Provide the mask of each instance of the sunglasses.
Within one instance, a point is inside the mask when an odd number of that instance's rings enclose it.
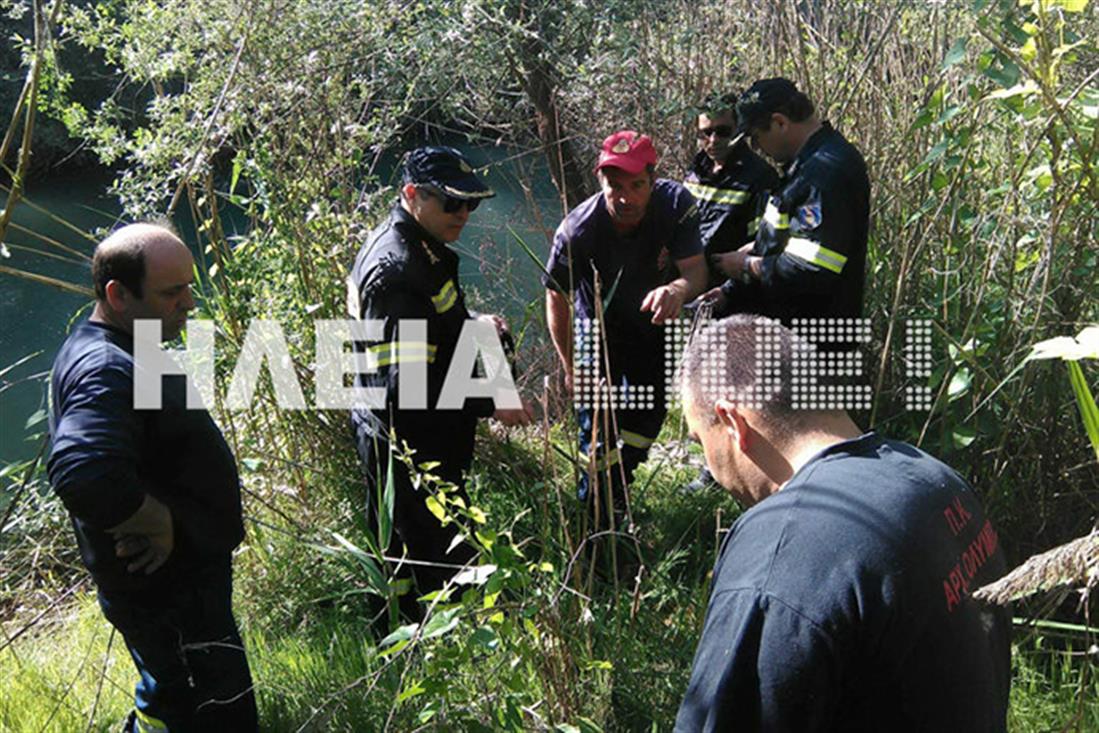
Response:
[[[470,213],[477,209],[481,202],[481,199],[461,199],[449,196],[438,190],[432,187],[426,186],[420,186],[420,188],[430,195],[438,199],[442,202],[442,207],[444,212],[450,214],[457,213],[463,206],[467,208]]]
[[[698,129],[698,138],[703,139],[715,136],[721,138],[727,138],[733,135],[734,130],[732,126],[728,125],[719,125],[713,127]]]

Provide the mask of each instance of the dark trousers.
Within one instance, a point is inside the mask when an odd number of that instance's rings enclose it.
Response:
[[[611,379],[601,380],[598,368],[588,380],[603,381],[612,387],[613,411],[604,403],[599,406],[597,400],[579,407],[578,412],[581,476],[578,488],[578,499],[593,504],[599,502],[598,516],[606,518],[608,506],[612,506],[620,521],[625,511],[624,488],[632,483],[634,471],[647,457],[649,449],[658,436],[666,414],[664,360],[661,349],[653,346],[642,353],[612,349],[610,361]]]
[[[420,595],[439,589],[478,553],[465,541],[455,542],[458,531],[453,522],[445,526],[427,507],[428,487],[423,483],[417,489],[407,464],[394,455],[392,459],[393,495],[392,535],[385,554],[391,557],[401,557],[407,551],[407,559],[415,562],[403,564],[399,576],[412,577]],[[386,485],[390,459],[389,442],[358,428],[356,432],[356,443],[363,467],[367,498],[367,514],[371,529],[377,529],[379,505]],[[439,465],[431,469],[432,474],[458,487],[458,495],[470,506],[464,486],[464,472],[470,465],[471,455],[446,455],[429,457],[421,450],[412,457],[417,462],[439,461]]]
[[[202,571],[143,595],[99,592],[98,599],[104,614],[123,637],[140,677],[135,689],[135,717],[133,731],[209,732],[216,731],[255,731],[259,725],[252,680],[243,644],[231,608],[232,582],[231,568],[227,558],[225,563]]]

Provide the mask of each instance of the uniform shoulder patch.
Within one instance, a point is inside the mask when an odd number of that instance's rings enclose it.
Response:
[[[797,213],[797,219],[801,224],[803,229],[810,230],[817,228],[820,224],[822,220],[821,206],[819,201],[806,204],[798,208]]]

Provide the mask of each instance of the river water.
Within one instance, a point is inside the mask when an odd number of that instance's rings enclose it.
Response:
[[[489,165],[488,182],[499,195],[483,203],[470,219],[456,248],[462,255],[462,280],[468,299],[507,315],[513,322],[536,307],[542,297],[538,267],[514,240],[513,229],[541,259],[548,251],[547,227],[551,232],[562,214],[545,167],[533,167],[532,196],[537,205],[533,207],[518,178],[518,162],[530,170],[530,159],[516,160],[508,149],[466,149],[475,165]],[[0,466],[35,456],[45,430],[46,374],[71,324],[85,317],[90,310],[89,298],[50,286],[0,273]],[[89,263],[41,240],[43,235],[90,257],[95,242],[24,203],[16,208],[0,264],[91,287]],[[31,183],[26,192],[28,201],[85,232],[100,233],[120,223],[120,205],[108,194],[110,175],[92,173]],[[244,220],[226,212],[225,231],[240,230]],[[183,221],[178,224],[185,241],[195,250],[195,238]],[[357,247],[349,242],[346,260],[350,268]],[[28,356],[26,361],[4,373],[5,368]],[[49,252],[65,259],[43,257],[39,252]]]

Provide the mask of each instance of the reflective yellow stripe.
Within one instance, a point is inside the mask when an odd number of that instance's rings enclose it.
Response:
[[[372,367],[385,366],[395,363],[412,363],[421,362],[434,363],[437,347],[424,342],[401,342],[388,342],[368,347],[368,353],[374,357],[371,361]]]
[[[767,206],[762,219],[776,229],[785,229],[789,228],[789,215],[784,213],[780,213],[777,207],[771,200]]]
[[[615,449],[604,454],[601,458],[597,458],[594,462],[594,470],[601,471],[619,463],[621,459],[621,455],[619,450]],[[585,466],[591,466],[591,456],[583,456]]]
[[[135,721],[137,729],[140,733],[168,733],[169,729],[162,721],[139,710],[135,709]]]
[[[841,273],[847,260],[846,256],[826,248],[813,240],[791,237],[788,242],[785,249],[786,253],[810,263],[817,265],[837,274]]]
[[[434,306],[438,313],[443,313],[450,309],[457,301],[457,290],[453,280],[447,280],[438,293],[431,298]]]
[[[649,438],[640,434],[631,431],[621,430],[620,436],[624,444],[633,447],[643,449],[647,449],[655,442],[655,438]]]
[[[748,222],[747,227],[747,234],[750,236],[755,235],[758,231],[760,221],[761,217],[756,217]]]
[[[692,195],[701,200],[724,204],[740,204],[746,201],[749,197],[748,192],[736,190],[726,189],[710,186],[695,182],[685,182],[685,186]]]

